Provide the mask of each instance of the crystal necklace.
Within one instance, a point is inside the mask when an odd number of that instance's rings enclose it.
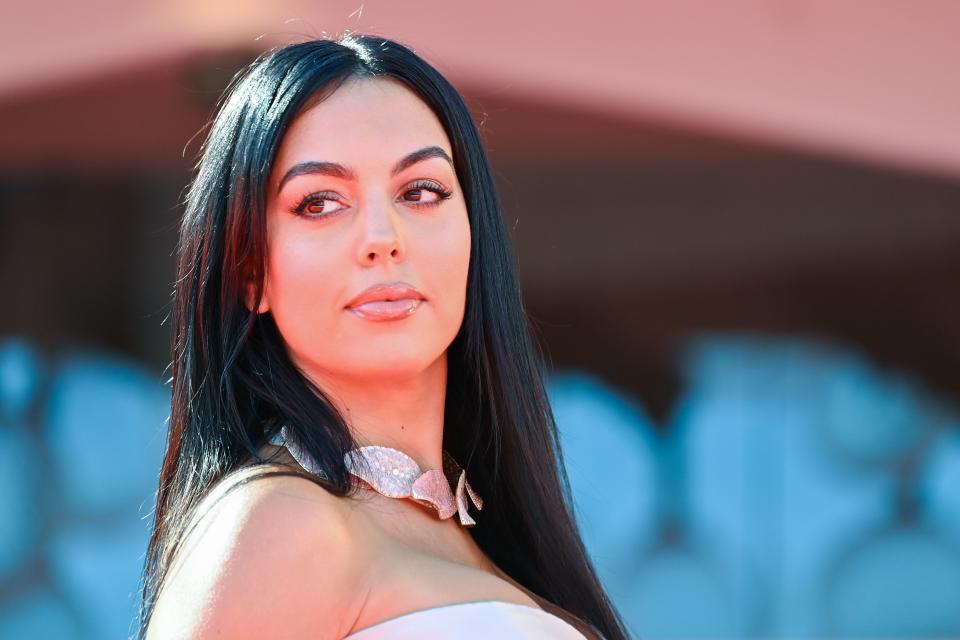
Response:
[[[445,520],[458,513],[461,526],[472,527],[477,523],[468,513],[467,495],[478,510],[482,510],[483,501],[466,480],[466,473],[449,453],[443,449],[443,469],[431,469],[423,472],[416,461],[400,450],[384,446],[370,445],[353,449],[345,454],[344,461],[349,472],[366,483],[382,495],[393,498],[407,498],[434,509],[440,520]],[[307,471],[325,478],[328,477],[307,452],[294,441],[285,424],[270,440],[272,444],[286,447],[294,459]]]

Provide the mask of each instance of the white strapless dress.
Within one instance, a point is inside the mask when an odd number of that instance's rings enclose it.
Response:
[[[544,610],[527,605],[500,601],[478,601],[446,605],[409,612],[367,627],[347,636],[343,640],[426,640],[455,638],[469,640],[488,640],[492,638],[499,640],[587,640],[583,634],[569,623],[559,617]]]

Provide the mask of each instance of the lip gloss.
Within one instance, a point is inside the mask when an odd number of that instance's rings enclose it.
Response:
[[[347,308],[349,311],[362,318],[373,321],[388,321],[399,320],[410,316],[425,302],[421,299],[402,299],[389,301],[382,300],[369,302]]]

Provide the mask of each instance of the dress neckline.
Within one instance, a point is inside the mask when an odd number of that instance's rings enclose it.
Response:
[[[344,640],[355,638],[361,639],[366,632],[375,632],[383,630],[386,626],[407,621],[417,616],[432,614],[438,611],[464,607],[492,606],[497,607],[504,606],[529,615],[540,617],[544,616],[563,625],[573,631],[586,640],[582,632],[563,618],[544,609],[524,604],[498,600],[478,600],[445,604],[411,611],[391,617],[355,631],[344,637]]]

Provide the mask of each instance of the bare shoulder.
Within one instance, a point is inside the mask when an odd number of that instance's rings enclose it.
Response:
[[[148,632],[148,640],[167,639],[301,637],[340,639],[347,634],[366,597],[368,581],[362,545],[356,544],[348,529],[342,500],[304,477],[273,475],[244,482],[216,497],[217,487],[200,506],[199,515],[179,551],[155,605]],[[236,473],[257,475],[248,469]]]

